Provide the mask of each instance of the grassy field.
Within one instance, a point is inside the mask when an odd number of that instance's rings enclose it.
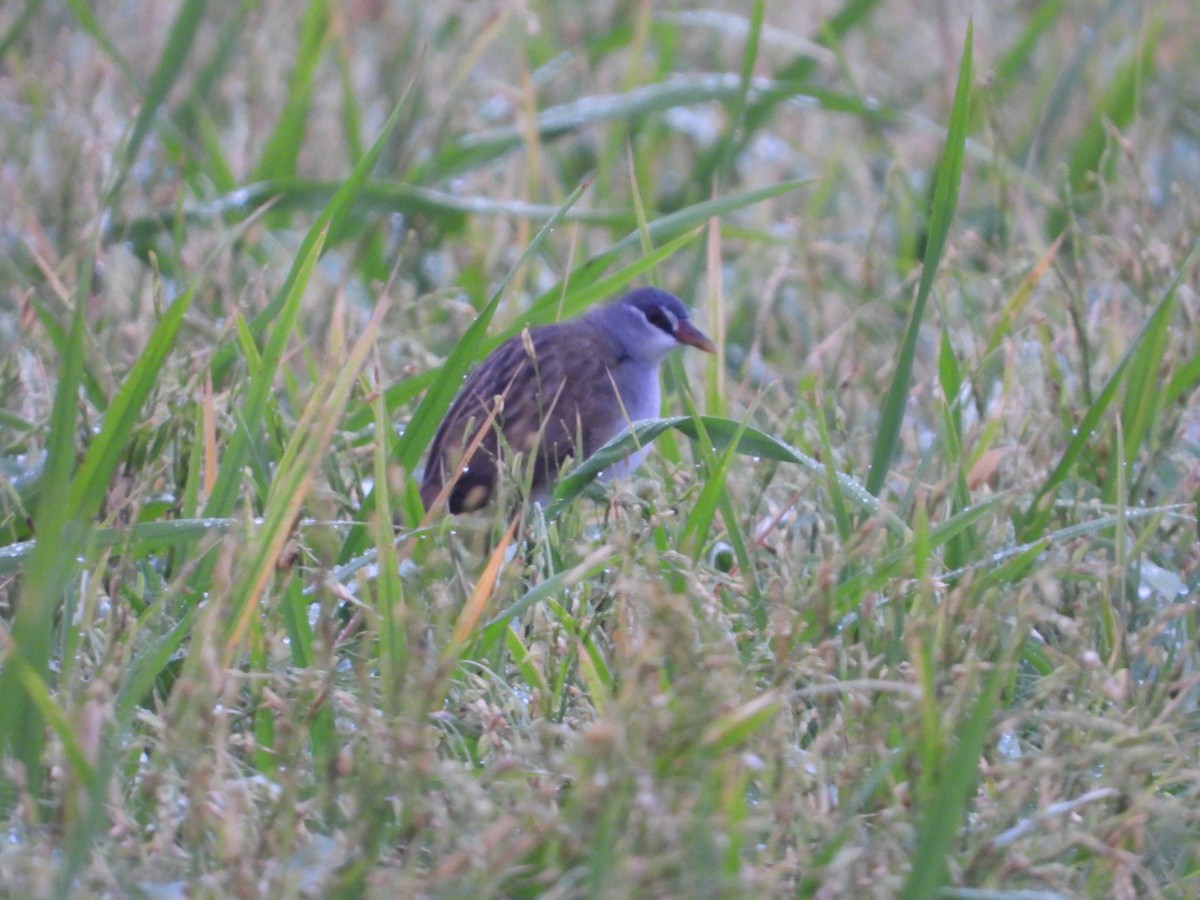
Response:
[[[1200,50],[1191,0],[956,3],[550,3],[12,0],[0,6],[0,888],[5,896],[1193,898],[1200,895],[1200,293]],[[575,468],[547,509],[425,517],[415,488],[425,449],[463,374],[503,337],[577,312],[642,283],[679,293],[721,353],[679,355],[665,368],[664,414],[627,439],[655,445],[636,477],[601,487],[591,481],[603,458]]]

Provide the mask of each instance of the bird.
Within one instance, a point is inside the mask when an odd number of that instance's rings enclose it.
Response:
[[[661,401],[659,367],[664,358],[677,347],[690,346],[711,354],[717,350],[711,340],[690,321],[688,309],[678,297],[658,288],[642,287],[571,320],[528,329],[499,345],[470,374],[437,430],[429,450],[419,495],[428,511],[445,495],[451,514],[481,510],[495,497],[504,460],[512,453],[532,454],[530,496],[545,504],[566,458],[584,460],[633,421],[659,416]],[[640,450],[601,477],[630,472],[640,463]]]

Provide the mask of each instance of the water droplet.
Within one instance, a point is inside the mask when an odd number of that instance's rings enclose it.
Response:
[[[1019,760],[1022,756],[1019,740],[1013,732],[1004,732],[1001,736],[997,744],[997,751],[1008,760]]]

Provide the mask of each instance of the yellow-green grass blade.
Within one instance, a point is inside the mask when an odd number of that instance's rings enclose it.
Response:
[[[278,463],[264,509],[262,523],[251,537],[242,568],[233,582],[223,643],[223,657],[226,665],[230,664],[242,645],[258,602],[266,589],[284,544],[291,533],[321,458],[330,444],[335,429],[380,325],[387,303],[381,302],[340,368],[330,374],[316,389]]]
[[[221,518],[232,515],[244,468],[259,440],[278,369],[299,312],[300,302],[324,245],[327,230],[346,215],[356,194],[369,175],[384,144],[397,123],[404,98],[391,114],[370,150],[360,161],[307,233],[283,286],[264,311],[249,324],[250,331],[273,323],[258,371],[249,384],[238,427],[222,459],[219,471],[205,509],[206,516]],[[215,382],[233,360],[238,345],[228,344],[214,355],[210,368]]]
[[[305,240],[285,284],[286,292],[260,360],[254,360],[245,398],[239,414],[239,423],[222,457],[217,476],[205,508],[205,517],[226,517],[232,514],[240,491],[243,474],[252,454],[261,444],[267,413],[279,367],[299,313],[300,303],[324,246],[325,231],[324,229]],[[243,340],[251,339],[247,329],[239,329]]]

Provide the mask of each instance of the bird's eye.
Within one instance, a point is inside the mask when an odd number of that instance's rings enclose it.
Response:
[[[669,333],[673,332],[671,323],[667,315],[661,309],[653,308],[646,313],[647,320],[655,326]]]

